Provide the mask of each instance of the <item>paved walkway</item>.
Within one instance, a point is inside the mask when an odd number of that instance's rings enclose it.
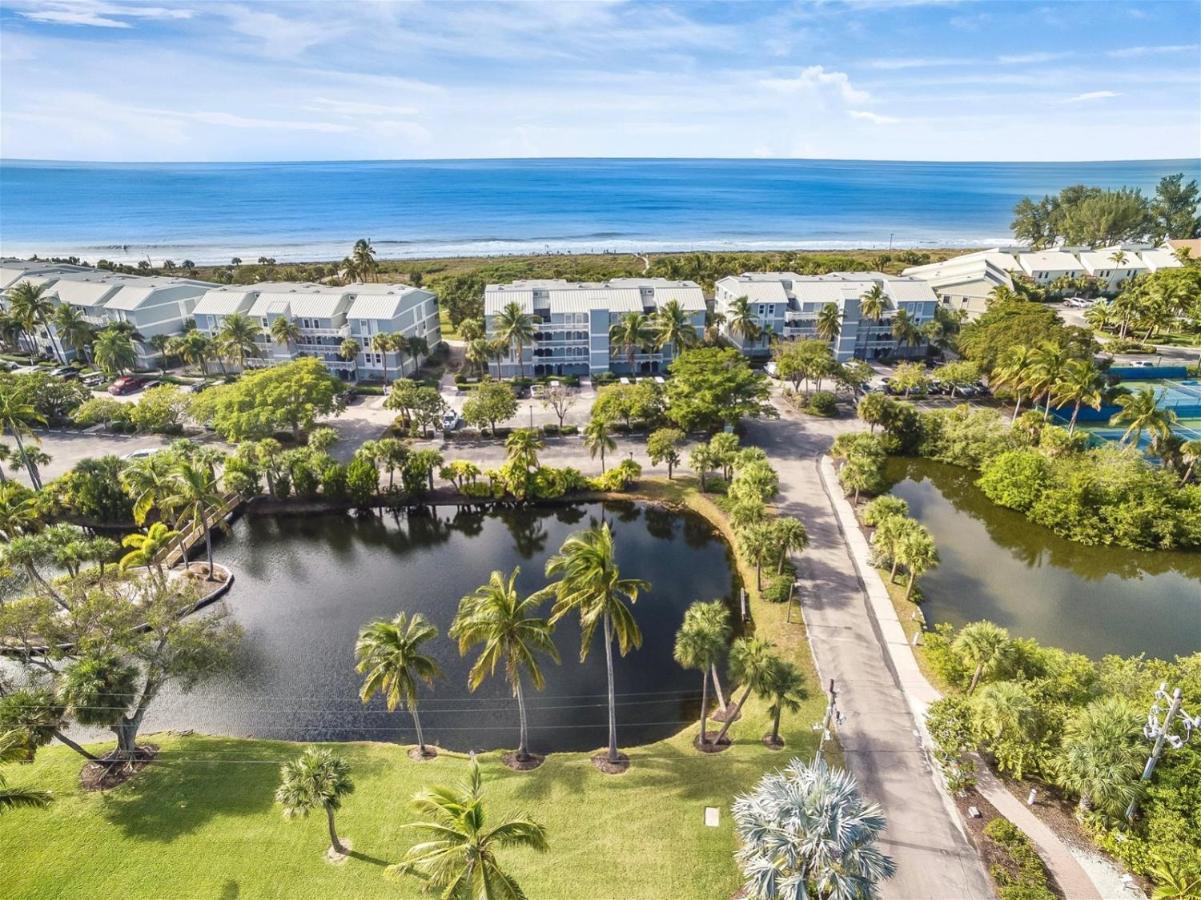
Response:
[[[884,898],[920,898],[992,898],[992,887],[961,826],[957,811],[938,785],[902,685],[910,680],[896,671],[884,647],[897,639],[894,630],[878,623],[868,609],[864,586],[853,564],[832,503],[823,486],[817,462],[836,431],[855,427],[855,423],[806,419],[804,423],[788,412],[779,422],[751,422],[748,427],[750,441],[766,449],[780,475],[781,512],[802,518],[810,534],[810,546],[798,560],[802,586],[802,609],[823,685],[834,679],[840,708],[846,718],[838,733],[847,763],[866,795],[884,808],[889,822],[880,845],[897,863],[897,875],[880,887]]]

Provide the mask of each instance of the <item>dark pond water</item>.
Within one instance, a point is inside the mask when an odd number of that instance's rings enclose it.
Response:
[[[420,709],[426,740],[459,750],[517,746],[517,712],[501,673],[470,694],[465,682],[473,657],[460,658],[456,644],[445,636],[461,597],[486,581],[491,570],[521,566],[520,589],[528,593],[544,585],[544,565],[568,535],[600,521],[601,504],[480,512],[444,508],[376,518],[334,516],[242,519],[217,549],[217,559],[234,570],[236,581],[226,601],[247,634],[237,674],[206,683],[186,697],[169,692],[150,709],[146,729],[187,728],[218,734],[300,740],[369,740],[413,742],[411,719],[402,709],[390,715],[378,699],[365,708],[358,700],[353,648],[360,627],[371,619],[392,617],[399,611],[424,613],[442,632],[428,647],[445,674],[423,697]],[[699,674],[681,669],[672,659],[672,645],[685,608],[696,599],[732,598],[737,591],[725,544],[701,517],[635,504],[605,504],[623,574],[648,580],[653,588],[634,607],[644,638],[642,648],[615,660],[620,741],[629,744],[661,739],[692,719],[699,705]],[[527,690],[532,748],[540,751],[594,748],[606,742],[605,662],[599,633],[586,663],[578,662],[579,630],[574,618],[559,622],[556,639],[563,663],[547,663],[545,692]]]
[[[1089,547],[1063,539],[1014,511],[994,505],[974,484],[975,472],[926,460],[893,460],[894,493],[909,502],[911,513],[931,531],[941,555],[940,567],[923,577],[924,609],[929,623],[949,622],[957,626],[978,619],[990,619],[1018,634],[1095,657],[1110,653],[1171,657],[1201,651],[1201,553],[1134,551],[1111,547]]]

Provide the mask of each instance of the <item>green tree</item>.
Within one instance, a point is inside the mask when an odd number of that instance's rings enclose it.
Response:
[[[177,527],[186,534],[190,531],[202,531],[205,538],[208,579],[213,580],[214,568],[212,546],[212,529],[216,523],[224,527],[224,520],[218,517],[217,512],[225,501],[211,467],[185,459],[175,462],[172,478],[167,488],[168,492],[164,505],[175,512]]]
[[[1027,689],[1019,683],[1008,681],[989,683],[972,699],[972,727],[977,740],[984,742],[995,758],[999,769],[1021,779],[1029,764],[1039,753],[1037,708]]]
[[[110,327],[98,332],[93,351],[96,364],[105,374],[111,376],[120,375],[128,370],[132,370],[136,363],[136,352],[131,338],[127,333]]]
[[[607,523],[570,536],[546,564],[546,577],[558,579],[546,589],[556,597],[550,619],[552,625],[573,611],[579,615],[581,632],[580,662],[586,661],[597,626],[603,625],[607,672],[609,736],[607,760],[612,767],[620,763],[617,742],[616,711],[612,648],[615,638],[622,656],[641,646],[642,635],[631,609],[641,592],[650,590],[650,584],[640,579],[622,578],[616,561],[613,535]]]
[[[87,322],[79,308],[68,304],[59,304],[53,311],[51,320],[59,340],[67,347],[87,359],[91,351],[95,336],[92,326]]]
[[[697,444],[689,453],[689,465],[697,474],[702,493],[706,492],[706,474],[720,467],[720,462],[708,444]]]
[[[426,747],[418,711],[418,686],[421,681],[430,686],[442,673],[435,659],[423,652],[423,645],[437,636],[438,629],[419,613],[410,616],[402,611],[390,621],[378,620],[370,623],[361,630],[355,647],[356,669],[364,677],[360,692],[360,700],[365,704],[378,694],[383,696],[389,712],[393,712],[402,701],[412,716],[416,730],[419,758],[427,758],[436,754]]]
[[[377,280],[378,265],[375,258],[375,251],[368,239],[362,238],[355,242],[351,255],[355,276],[364,279]]]
[[[119,563],[120,570],[123,572],[132,567],[145,567],[158,573],[159,580],[166,582],[166,573],[162,565],[161,559],[173,541],[179,538],[180,533],[161,522],[155,522],[143,533],[131,533],[122,538],[122,546],[130,548],[128,553],[124,554]]]
[[[1034,348],[1027,346],[1013,346],[1006,350],[990,377],[990,383],[993,389],[1006,388],[1013,391],[1015,398],[1015,405],[1011,421],[1015,422],[1021,409],[1023,396],[1034,355]]]
[[[905,601],[910,600],[918,577],[939,565],[939,556],[933,538],[923,526],[915,524],[902,539],[899,550],[902,561],[908,571],[908,581],[906,586]]]
[[[670,428],[661,428],[651,433],[647,440],[647,451],[652,464],[657,465],[667,463],[669,480],[673,477],[674,467],[680,464],[681,458],[679,447],[685,437],[684,433],[678,429]]]
[[[388,354],[399,351],[403,335],[385,332],[380,332],[370,337],[370,346],[373,351],[381,354],[382,366],[382,377],[385,384],[389,382],[388,373]],[[403,371],[403,360],[401,366]]]
[[[737,297],[730,302],[728,310],[725,315],[727,328],[731,334],[738,335],[744,343],[753,343],[762,335],[762,329],[751,307],[748,296]]]
[[[610,343],[624,352],[630,372],[634,372],[634,362],[637,353],[652,345],[653,336],[651,319],[642,312],[634,311],[623,314],[618,321],[610,327]]]
[[[733,712],[728,710],[723,725],[714,741],[715,745],[721,743],[752,692],[762,696],[768,693],[771,674],[778,660],[772,645],[765,640],[757,637],[740,637],[734,641],[729,654],[729,673],[733,682],[743,686],[742,696],[734,702]]]
[[[667,416],[685,432],[715,429],[726,423],[735,424],[744,416],[770,415],[772,410],[768,402],[768,389],[764,376],[752,370],[744,355],[731,348],[698,348],[685,351],[670,364],[671,377],[666,388]]]
[[[789,553],[801,552],[808,546],[809,540],[806,528],[800,520],[792,517],[779,517],[772,522],[774,544],[778,551],[777,574],[782,574],[784,564]]]
[[[36,364],[37,349],[36,328],[40,326],[49,332],[48,323],[53,310],[53,304],[48,293],[50,283],[35,284],[25,278],[7,290],[7,296],[9,313],[19,324],[25,334],[30,356],[30,365]],[[63,362],[59,347],[51,339],[51,345],[56,358]]]
[[[928,379],[924,366],[915,362],[902,362],[895,367],[890,379],[890,384],[894,390],[902,390],[907,398],[913,390],[921,391],[926,389]]]
[[[1071,356],[1066,348],[1056,342],[1044,342],[1034,350],[1026,376],[1025,384],[1034,399],[1045,397],[1043,416],[1045,422],[1049,416],[1053,388],[1062,380]]]
[[[243,313],[235,312],[226,316],[216,337],[216,341],[224,355],[236,361],[240,370],[245,369],[245,361],[247,357],[258,357],[260,350],[257,340],[260,330],[256,323]]]
[[[952,650],[973,673],[968,693],[973,693],[983,676],[995,672],[1003,663],[1011,645],[1008,631],[988,621],[980,621],[964,625],[956,635],[952,643]]]
[[[35,490],[41,490],[42,484],[38,469],[34,462],[25,452],[24,436],[37,441],[32,429],[35,424],[45,424],[45,418],[28,402],[18,392],[15,385],[11,382],[0,382],[0,435],[11,435],[15,441],[17,458],[23,460],[30,478],[30,482]]]
[[[1195,179],[1185,183],[1183,172],[1161,178],[1156,189],[1156,194],[1151,204],[1155,235],[1161,241],[1169,238],[1178,239],[1191,239],[1201,237],[1201,189]]]
[[[897,345],[898,350],[903,347],[917,347],[922,341],[922,332],[906,309],[898,309],[893,316],[890,328],[890,332]]]
[[[728,615],[721,600],[711,603],[695,602],[686,610],[682,624],[676,636],[673,653],[675,661],[684,668],[700,670],[702,677],[702,697],[699,741],[703,747],[708,745],[707,722],[709,703],[708,689],[710,677],[726,648],[730,632]],[[725,615],[714,614],[714,604],[720,606]]]
[[[660,306],[653,317],[654,343],[659,350],[674,348],[676,353],[696,345],[699,340],[697,330],[679,301],[673,299]]]
[[[477,644],[483,646],[468,675],[468,686],[472,692],[502,664],[519,709],[519,743],[516,759],[520,764],[529,760],[527,718],[523,685],[524,673],[537,691],[543,690],[545,683],[539,655],[543,654],[558,662],[559,655],[553,641],[553,628],[548,619],[536,615],[542,599],[538,594],[522,598],[515,585],[521,569],[516,568],[506,577],[500,570],[492,571],[488,582],[461,599],[449,636],[458,641],[461,656]]]
[[[757,590],[762,591],[762,566],[778,555],[778,549],[775,532],[770,523],[762,522],[739,529],[738,534],[739,549],[745,558],[755,565]]]
[[[50,804],[52,797],[48,792],[34,789],[9,787],[2,773],[0,773],[0,814],[19,808],[44,808]],[[27,762],[31,754],[25,745],[25,736],[18,731],[0,732],[0,764],[12,762]]]
[[[857,404],[857,415],[864,422],[869,425],[869,432],[874,433],[877,427],[886,423],[893,401],[881,392],[872,392],[864,395]]]
[[[169,353],[182,359],[186,364],[199,366],[203,377],[207,378],[208,374],[207,364],[208,360],[213,354],[213,342],[203,333],[195,329],[190,329],[182,335],[173,339],[168,348]]]
[[[356,340],[352,338],[344,338],[339,345],[338,353],[339,357],[348,362],[355,360],[362,350],[360,343]]]
[[[836,341],[842,329],[842,312],[835,303],[825,303],[819,311],[816,320],[816,332],[821,339],[828,343]]]
[[[772,719],[772,731],[765,738],[765,743],[773,747],[782,747],[784,743],[779,733],[782,714],[785,710],[792,712],[797,712],[808,696],[806,680],[802,672],[792,663],[778,658],[766,679],[764,697],[770,701],[768,712]]]
[[[198,421],[210,423],[215,430],[230,442],[266,438],[278,431],[288,429],[298,441],[302,431],[313,427],[318,417],[334,413],[338,408],[338,398],[344,389],[341,379],[331,373],[319,359],[303,357],[282,365],[246,372],[236,383],[211,388],[193,399],[191,413]]]
[[[428,832],[431,839],[410,847],[401,863],[387,869],[389,874],[415,877],[429,893],[437,892],[444,900],[522,900],[526,896],[514,879],[502,869],[496,852],[503,848],[525,848],[540,852],[548,850],[545,828],[530,819],[510,816],[491,828],[487,827],[479,765],[474,756],[469,764],[468,783],[458,788],[440,787],[423,791],[414,796],[412,805],[417,814],[428,818],[403,826]]]
[[[282,344],[290,351],[293,344],[299,342],[302,336],[302,332],[298,323],[286,316],[281,315],[272,320],[269,329],[272,340],[277,344]]]
[[[1103,697],[1073,714],[1065,729],[1059,766],[1061,784],[1079,796],[1079,816],[1095,810],[1111,821],[1118,822],[1135,796],[1145,754],[1142,737],[1143,715],[1123,697]]]
[[[1099,371],[1091,361],[1076,359],[1067,360],[1060,378],[1051,388],[1051,400],[1058,405],[1072,404],[1073,410],[1069,425],[1069,433],[1074,432],[1081,407],[1086,405],[1094,409],[1101,409],[1103,380]]]
[[[525,347],[533,343],[536,331],[532,317],[523,311],[522,306],[516,302],[509,302],[494,319],[494,332],[499,340],[504,342],[511,353],[515,355],[519,368],[519,374],[524,378],[524,363],[523,352]]]
[[[275,801],[282,806],[284,818],[307,817],[310,812],[319,808],[325,812],[332,851],[343,856],[349,852],[340,841],[335,825],[335,811],[340,808],[343,798],[352,793],[354,789],[349,763],[328,748],[309,747],[299,757],[284,764],[280,771],[280,784],[275,794]]]
[[[471,394],[463,406],[463,418],[470,425],[481,428],[487,425],[490,431],[495,435],[497,424],[513,417],[517,410],[517,401],[511,387],[507,383],[485,379]]]
[[[873,280],[872,286],[860,297],[860,312],[863,317],[874,320],[878,324],[883,318],[886,312],[891,308],[889,299],[880,283]]]
[[[605,453],[616,450],[617,445],[610,433],[610,425],[604,418],[592,418],[585,427],[583,434],[584,443],[592,459],[599,453],[601,459],[602,475],[605,471]]]
[[[1174,411],[1160,406],[1161,397],[1152,388],[1143,388],[1134,393],[1120,395],[1115,399],[1120,410],[1111,417],[1109,424],[1113,426],[1125,426],[1121,443],[1127,443],[1133,436],[1133,444],[1138,447],[1144,432],[1149,431],[1155,436],[1166,437],[1170,435],[1177,418]]]

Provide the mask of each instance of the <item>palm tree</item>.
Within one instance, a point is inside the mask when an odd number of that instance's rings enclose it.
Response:
[[[753,342],[761,335],[761,328],[755,315],[751,308],[748,296],[742,296],[731,301],[726,317],[727,328],[733,334],[738,334],[745,342]]]
[[[289,317],[280,315],[272,321],[269,329],[272,340],[277,344],[283,344],[290,352],[292,344],[298,342],[303,335],[299,324]]]
[[[732,805],[735,828],[742,845],[736,855],[746,879],[743,891],[750,900],[815,897],[863,900],[877,896],[876,884],[894,875],[895,863],[875,847],[886,821],[878,806],[864,803],[853,777],[845,771],[829,769],[819,755],[811,765],[795,759],[782,771],[764,776],[751,794],[739,796]]]
[[[1007,630],[989,621],[979,621],[963,626],[952,641],[952,648],[956,655],[967,665],[973,668],[973,674],[968,690],[969,695],[974,692],[982,676],[996,670],[1003,662],[1008,652],[1010,644]]]
[[[212,538],[213,517],[221,506],[224,500],[212,468],[200,460],[183,459],[175,462],[166,497],[163,502],[167,508],[177,511],[176,527],[185,534],[202,528],[205,537],[206,555],[208,569],[207,578],[212,581],[214,573]]]
[[[784,563],[789,553],[803,551],[808,545],[808,535],[804,525],[800,520],[792,517],[780,517],[772,523],[774,543],[779,552],[777,567],[777,575],[782,574]]]
[[[907,310],[898,308],[892,319],[890,330],[892,336],[897,343],[899,350],[902,346],[913,347],[921,343],[922,335],[921,331],[915,323]]]
[[[500,570],[492,571],[488,582],[461,599],[457,614],[448,635],[458,641],[461,656],[478,643],[484,645],[468,676],[469,690],[474,691],[503,662],[506,676],[518,704],[520,733],[516,761],[522,763],[529,761],[527,723],[522,676],[526,673],[535,689],[541,691],[544,687],[544,679],[538,654],[542,652],[558,663],[559,655],[553,641],[553,629],[548,619],[535,616],[542,599],[537,594],[522,598],[515,585],[521,569],[515,568],[507,578]]]
[[[590,454],[590,458],[595,458],[599,451],[603,475],[605,471],[605,457],[606,451],[612,451],[616,449],[617,445],[610,433],[610,423],[603,419],[593,418],[585,427],[583,434],[584,443]]]
[[[413,718],[418,742],[418,758],[425,759],[437,754],[425,746],[418,710],[418,683],[423,682],[430,686],[442,673],[435,659],[422,652],[422,645],[437,636],[438,629],[419,613],[410,616],[402,612],[390,621],[378,620],[370,623],[361,630],[355,648],[357,671],[365,676],[360,691],[360,701],[367,703],[377,694],[383,695],[388,711],[393,713],[402,700]]]
[[[52,323],[60,341],[81,356],[87,359],[94,340],[94,331],[78,308],[69,304],[60,304],[53,310]]]
[[[890,307],[889,300],[883,289],[882,285],[878,282],[873,282],[871,287],[860,298],[860,312],[862,316],[873,320],[878,324]]]
[[[1124,250],[1118,249],[1110,254],[1110,258],[1113,263],[1119,267],[1124,265],[1128,260],[1128,255]]]
[[[641,312],[634,311],[623,314],[617,322],[611,326],[609,336],[611,344],[621,349],[625,353],[628,369],[633,373],[636,354],[651,344],[653,340],[651,321],[649,317]]]
[[[655,335],[654,341],[657,349],[661,350],[672,346],[677,354],[682,350],[695,345],[699,339],[695,325],[690,321],[689,316],[677,299],[668,301],[658,308],[653,319],[653,324]]]
[[[127,332],[113,328],[106,328],[98,332],[93,352],[96,365],[107,375],[111,376],[123,374],[127,370],[133,369],[136,363],[136,352],[131,338]]]
[[[1036,752],[1035,729],[1037,725],[1038,707],[1023,684],[1012,681],[999,681],[987,685],[972,699],[971,708],[972,728],[977,741],[988,744],[997,761],[998,768],[1009,772],[1020,780],[1027,760]]]
[[[1179,448],[1182,461],[1186,466],[1180,480],[1181,485],[1187,484],[1190,480],[1192,476],[1198,460],[1201,460],[1201,440],[1190,440],[1184,442]]]
[[[259,353],[259,345],[256,339],[261,329],[244,313],[235,312],[226,316],[216,337],[216,341],[224,354],[236,361],[240,370],[245,369],[245,360],[247,356],[256,357]]]
[[[841,331],[842,323],[842,313],[835,303],[825,303],[819,311],[816,320],[816,330],[819,337],[830,344],[837,339]]]
[[[352,361],[358,356],[362,349],[360,343],[356,340],[352,338],[344,338],[339,345],[338,355],[344,360],[348,362]]]
[[[119,568],[123,572],[132,567],[154,567],[158,574],[161,583],[165,583],[166,575],[161,562],[161,557],[166,549],[180,536],[180,532],[169,528],[163,522],[156,522],[150,526],[145,533],[132,533],[125,536],[121,545],[132,549],[120,559]]]
[[[784,744],[779,731],[783,711],[796,712],[807,697],[807,687],[804,675],[793,663],[782,659],[776,659],[770,670],[765,685],[765,698],[771,700],[768,710],[773,722],[772,731],[764,739],[764,743],[773,748],[781,748]]]
[[[494,328],[498,338],[516,356],[521,377],[524,377],[524,366],[523,353],[524,347],[534,341],[536,330],[532,317],[523,311],[522,305],[514,301],[507,304],[495,318]]]
[[[160,333],[150,336],[146,343],[157,356],[160,372],[164,377],[167,373],[169,360],[176,346],[176,338],[170,335]]]
[[[907,531],[900,543],[899,549],[902,561],[908,570],[909,576],[904,597],[906,601],[910,600],[918,577],[937,566],[939,562],[939,555],[933,538],[924,526],[918,525]]]
[[[615,637],[622,656],[641,645],[642,635],[630,608],[637,600],[639,593],[651,589],[644,580],[622,578],[616,562],[613,536],[608,524],[603,525],[570,536],[546,565],[547,578],[558,576],[558,581],[544,589],[553,593],[556,599],[550,618],[551,625],[573,611],[579,613],[581,633],[580,662],[586,660],[598,624],[603,624],[607,671],[609,719],[609,741],[607,760],[611,767],[621,763],[617,747],[615,695],[612,648]]]
[[[388,371],[388,353],[399,351],[402,335],[386,332],[381,332],[371,336],[370,345],[372,351],[380,353],[383,367],[383,380],[385,384],[389,384]],[[403,359],[401,363],[403,375]]]
[[[1045,396],[1044,421],[1048,420],[1053,389],[1063,378],[1067,365],[1071,358],[1065,348],[1055,342],[1047,341],[1034,351],[1027,374],[1026,385],[1031,391],[1033,397]]]
[[[727,614],[724,620],[710,612],[713,604],[697,601],[686,610],[682,624],[676,636],[673,654],[675,661],[684,668],[700,670],[702,677],[702,695],[699,742],[702,749],[709,746],[707,732],[710,675],[726,648],[730,631]],[[724,606],[721,601],[714,601],[719,605]]]
[[[342,799],[354,791],[349,764],[330,749],[310,747],[297,759],[286,763],[281,767],[281,782],[275,794],[275,801],[283,806],[284,818],[305,817],[314,809],[321,808],[325,810],[332,851],[345,857],[348,852],[339,839],[335,826],[335,812],[341,805]]]
[[[467,362],[478,368],[482,375],[488,372],[488,364],[491,357],[488,340],[482,338],[476,338],[468,342],[465,347],[465,358]]]
[[[406,337],[401,334],[396,334],[396,339],[398,347],[414,359],[415,365],[415,373],[420,367],[421,357],[429,355],[429,342],[424,336],[414,335]]]
[[[777,555],[774,530],[770,523],[752,524],[738,530],[738,540],[739,548],[746,559],[755,565],[757,590],[762,590],[762,566]]]
[[[1105,697],[1092,702],[1073,717],[1065,729],[1060,769],[1062,784],[1079,795],[1079,816],[1095,809],[1114,821],[1119,819],[1135,796],[1145,753],[1142,746],[1142,715],[1123,697]]]
[[[772,669],[777,659],[770,643],[758,637],[743,637],[736,640],[732,646],[729,658],[730,677],[744,686],[741,698],[735,701],[733,711],[727,711],[726,719],[714,742],[720,744],[752,692],[759,694],[766,694]]]
[[[544,448],[544,443],[535,429],[519,428],[513,430],[506,439],[505,444],[507,460],[528,474],[539,468],[538,452]]]
[[[1069,433],[1073,433],[1082,404],[1098,410],[1102,403],[1102,377],[1092,361],[1073,359],[1067,362],[1060,380],[1053,386],[1052,393],[1053,402],[1060,406],[1067,403],[1073,404],[1073,411],[1069,425]]]
[[[161,518],[169,518],[172,511],[166,503],[173,492],[175,472],[175,461],[170,454],[159,453],[135,461],[120,473],[122,485],[133,500],[133,520],[140,525],[144,523],[151,509],[157,509]]]
[[[51,795],[45,791],[21,788],[9,788],[4,776],[0,773],[0,813],[19,808],[43,808],[49,805],[52,799]],[[11,762],[25,762],[31,758],[31,750],[27,745],[26,737],[18,730],[0,733],[0,764]]]
[[[13,386],[0,386],[0,435],[11,434],[16,442],[16,452],[14,458],[24,461],[33,489],[41,490],[42,484],[36,462],[26,452],[26,448],[22,439],[25,435],[37,441],[31,426],[37,424],[45,424],[45,419],[35,408],[21,397]]]
[[[360,278],[370,276],[374,281],[378,269],[374,249],[368,239],[360,239],[354,244],[351,255],[356,276]]]
[[[431,838],[410,848],[400,863],[385,870],[392,875],[411,876],[423,882],[426,892],[435,892],[445,900],[524,900],[525,895],[512,877],[502,870],[496,855],[499,849],[523,847],[544,853],[548,848],[545,828],[526,817],[507,817],[493,827],[487,827],[482,791],[482,779],[478,763],[474,757],[470,761],[468,782],[459,788],[438,787],[417,793],[412,800],[414,811],[428,819],[401,826],[428,832]]]
[[[37,347],[35,327],[40,325],[50,333],[47,324],[53,309],[53,304],[47,293],[49,283],[37,285],[28,280],[23,280],[8,290],[8,300],[10,313],[22,327],[29,343],[31,365],[35,363]],[[65,362],[51,334],[51,345],[56,357],[61,362]]]
[[[19,535],[37,530],[40,520],[40,514],[36,500],[37,495],[32,491],[17,483],[9,481],[0,481],[0,536],[6,543],[12,541]]]
[[[1177,418],[1174,411],[1158,406],[1161,398],[1153,389],[1148,387],[1131,394],[1125,394],[1116,398],[1116,403],[1121,409],[1110,418],[1110,426],[1126,425],[1126,429],[1121,440],[1125,444],[1133,434],[1135,447],[1139,445],[1144,431],[1151,431],[1154,435],[1165,438],[1170,435]],[[4,420],[0,413],[0,421]]]
[[[990,383],[993,389],[1007,387],[1015,392],[1016,402],[1011,422],[1015,421],[1020,411],[1027,378],[1034,354],[1033,348],[1023,345],[1017,345],[1009,349],[1001,358],[999,363],[990,376]]]

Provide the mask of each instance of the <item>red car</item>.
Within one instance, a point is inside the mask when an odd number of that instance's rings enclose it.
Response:
[[[143,387],[149,379],[142,376],[123,376],[114,381],[109,388],[109,392],[114,395],[121,395],[135,392]]]

